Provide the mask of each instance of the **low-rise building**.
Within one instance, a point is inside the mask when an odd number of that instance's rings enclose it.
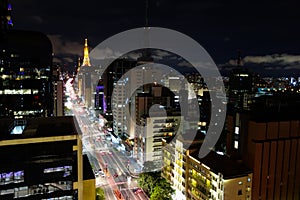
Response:
[[[200,137],[201,138],[196,137],[195,141],[183,141],[182,139],[178,139],[169,143],[165,139],[163,142],[164,146],[163,151],[163,165],[162,176],[168,180],[176,191],[174,197],[177,200],[189,199],[194,200],[210,199],[215,200],[227,200],[238,199],[249,200],[251,199],[252,177],[252,171],[241,163],[232,160],[226,156],[220,155],[213,151],[203,158],[198,158],[199,149],[204,138]]]
[[[252,171],[244,165],[235,161],[231,160],[226,156],[217,154],[216,152],[212,151],[206,156],[200,159],[198,156],[198,152],[194,152],[190,155],[188,150],[187,153],[187,160],[186,174],[188,178],[186,178],[187,182],[186,183],[187,199],[197,200],[200,199],[227,200],[237,199],[244,200],[251,200],[252,176]]]

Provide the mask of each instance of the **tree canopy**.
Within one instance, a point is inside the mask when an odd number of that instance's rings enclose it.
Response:
[[[161,178],[160,172],[146,172],[148,173],[144,173],[140,174],[138,181],[139,186],[149,195],[151,200],[157,200],[155,199],[165,200],[169,200],[173,199],[171,197],[174,192],[175,192],[170,183],[166,181],[162,176]]]
[[[105,196],[104,191],[102,188],[96,188],[96,200],[105,200]]]

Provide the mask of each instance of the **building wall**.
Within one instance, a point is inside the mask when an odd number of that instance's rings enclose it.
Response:
[[[210,191],[212,187],[211,182],[211,173],[208,167],[201,165],[201,163],[194,158],[190,156],[189,155],[187,162],[187,169],[186,173],[187,177],[186,179],[188,199],[190,198],[193,199],[208,199],[212,196],[211,195]]]
[[[113,128],[114,132],[116,135],[120,135],[127,132],[127,118],[129,118],[130,117],[126,115],[126,103],[125,101],[126,97],[126,93],[125,86],[126,82],[122,80],[119,80],[116,84],[116,85],[113,91],[112,100],[112,111],[114,120],[113,123]]]
[[[171,183],[173,183],[174,175],[173,171],[174,169],[175,157],[174,159],[175,151],[174,145],[171,141],[171,143],[167,143],[165,139],[162,139],[163,143],[163,153],[162,158],[163,162],[162,171],[162,176]]]
[[[226,120],[226,128],[225,126],[227,134],[226,150],[227,155],[228,155],[232,156],[234,153],[234,116],[232,115],[227,115]]]
[[[86,200],[95,200],[96,196],[95,179],[90,179],[92,180],[84,180],[83,183],[83,199]]]
[[[85,95],[83,95],[85,106],[88,108],[90,108],[92,104],[91,103],[92,89],[91,76],[90,72],[86,72],[85,74],[84,72],[84,77],[83,81],[84,85],[83,92],[84,90],[83,94]]]
[[[300,123],[299,119],[294,121],[264,122],[259,122],[249,121],[248,126],[248,150],[245,156],[247,164],[252,167],[254,172],[253,177],[253,186],[252,195],[253,199],[283,199],[281,200],[300,199],[300,173],[298,168],[300,165]]]
[[[176,191],[173,199],[180,200],[188,199],[195,200],[209,199],[220,200],[251,200],[252,180],[252,173],[246,174],[240,174],[239,176],[230,178],[225,178],[221,172],[215,172],[211,169],[216,166],[207,166],[189,154],[196,151],[196,149],[185,150],[183,143],[179,140],[168,143],[163,139],[163,161],[162,176],[168,180]]]
[[[184,173],[186,173],[184,167],[186,164],[184,161],[183,157],[185,156],[185,149],[183,148],[183,144],[181,141],[177,140],[176,139],[175,147],[174,164],[174,168],[173,172],[174,176],[173,183],[173,187],[174,187],[176,191],[176,195],[174,200],[182,200],[186,199],[185,196],[185,188],[186,190],[184,183],[186,182],[185,178]]]
[[[224,180],[224,199],[232,200],[236,199],[237,200],[241,199],[246,200],[251,200],[252,174],[247,175],[249,176],[245,176],[231,179],[227,180]]]
[[[54,116],[64,116],[64,105],[63,96],[64,98],[63,89],[63,81],[56,81],[54,85]]]
[[[78,96],[81,97],[82,95],[82,84],[83,86],[82,79],[82,75],[78,74]]]
[[[189,155],[188,162],[188,170],[186,173],[189,177],[186,177],[187,183],[187,191],[186,191],[190,198],[195,199],[204,199],[227,200],[251,200],[252,180],[252,173],[245,175],[241,175],[238,177],[227,178],[225,179],[221,173],[215,173],[209,168],[215,166],[207,166],[197,161]]]
[[[177,133],[182,132],[182,128],[180,125],[182,120],[183,120],[181,116],[172,116],[168,117],[156,117],[146,118],[146,128],[140,128],[140,132],[137,133],[139,138],[141,135],[141,138],[136,146],[141,150],[137,155],[139,160],[142,165],[146,161],[154,161],[158,167],[162,165],[162,139],[165,139],[175,135]]]

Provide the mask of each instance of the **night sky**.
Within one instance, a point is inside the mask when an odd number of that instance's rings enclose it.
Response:
[[[225,0],[149,0],[149,26],[169,28],[179,31],[191,37],[200,43],[208,52],[216,63],[221,67],[234,64],[234,60],[237,56],[237,51],[241,50],[245,65],[267,72],[275,72],[280,75],[288,71],[295,73],[300,69],[300,1],[278,0],[273,1],[269,0],[253,0],[249,1]],[[94,47],[110,36],[129,29],[145,26],[145,0],[115,0],[103,1],[99,0],[71,1],[53,0],[49,1],[29,0],[11,0],[13,8],[12,15],[15,29],[36,30],[47,34],[53,43],[54,52],[58,57],[54,60],[64,63],[73,62],[78,55],[82,56],[84,38],[88,37],[90,48]]]

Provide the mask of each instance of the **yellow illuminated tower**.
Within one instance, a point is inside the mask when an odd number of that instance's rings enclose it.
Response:
[[[91,66],[89,57],[89,53],[87,39],[85,39],[84,52],[84,57],[83,61],[82,66]]]

